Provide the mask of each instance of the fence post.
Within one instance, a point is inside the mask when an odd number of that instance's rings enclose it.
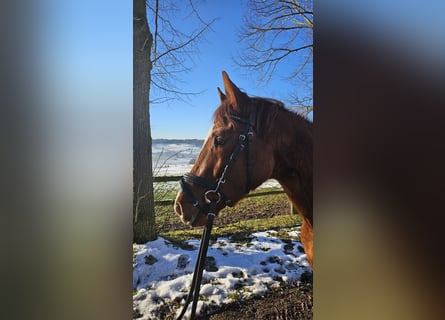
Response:
[[[298,211],[297,210],[293,205],[293,204],[289,199],[290,209],[290,214],[291,216],[296,215],[298,215]]]

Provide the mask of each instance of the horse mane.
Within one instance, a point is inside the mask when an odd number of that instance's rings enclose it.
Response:
[[[255,97],[249,97],[244,93],[243,93],[247,99],[245,99],[245,103],[242,103],[241,113],[239,110],[235,111],[232,105],[227,101],[223,101],[220,106],[215,111],[213,117],[214,123],[218,123],[237,129],[239,125],[244,125],[230,117],[233,113],[240,117],[248,118],[253,105],[257,108],[257,115],[256,124],[254,127],[255,132],[262,136],[267,135],[272,127],[271,125],[279,114],[285,112],[291,117],[305,122],[309,125],[313,124],[307,118],[285,107],[284,103],[276,99],[253,96]]]

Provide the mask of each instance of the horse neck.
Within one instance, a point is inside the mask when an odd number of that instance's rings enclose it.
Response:
[[[272,146],[274,157],[274,167],[272,177],[278,181],[282,186],[285,192],[291,200],[298,211],[312,223],[312,214],[313,162],[312,123],[289,111],[285,110],[280,110],[277,114],[270,129],[269,138],[269,142]]]

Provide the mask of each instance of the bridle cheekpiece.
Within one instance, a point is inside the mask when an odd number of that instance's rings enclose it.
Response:
[[[253,139],[253,130],[256,120],[256,107],[252,105],[252,109],[248,119],[235,114],[230,114],[231,118],[236,121],[247,125],[245,132],[239,135],[237,143],[230,156],[228,161],[223,170],[219,178],[214,182],[204,178],[188,173],[184,174],[180,181],[180,185],[181,189],[188,200],[193,206],[198,208],[199,210],[193,214],[190,224],[193,225],[198,216],[199,212],[204,214],[204,209],[200,206],[200,202],[195,198],[187,183],[193,183],[205,189],[204,198],[205,202],[209,205],[212,203],[216,204],[223,200],[226,205],[230,206],[234,203],[220,189],[221,185],[226,182],[226,178],[231,168],[241,152],[247,148],[246,189],[246,194],[250,192],[251,188],[251,179],[253,167],[253,150],[251,146]]]

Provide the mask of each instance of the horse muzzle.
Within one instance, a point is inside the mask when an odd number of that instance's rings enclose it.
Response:
[[[182,222],[189,225],[193,227],[204,226],[207,222],[207,218],[205,213],[201,212],[201,206],[194,206],[186,201],[182,201],[183,198],[181,192],[179,192],[174,204],[174,210],[176,214],[180,216]]]

